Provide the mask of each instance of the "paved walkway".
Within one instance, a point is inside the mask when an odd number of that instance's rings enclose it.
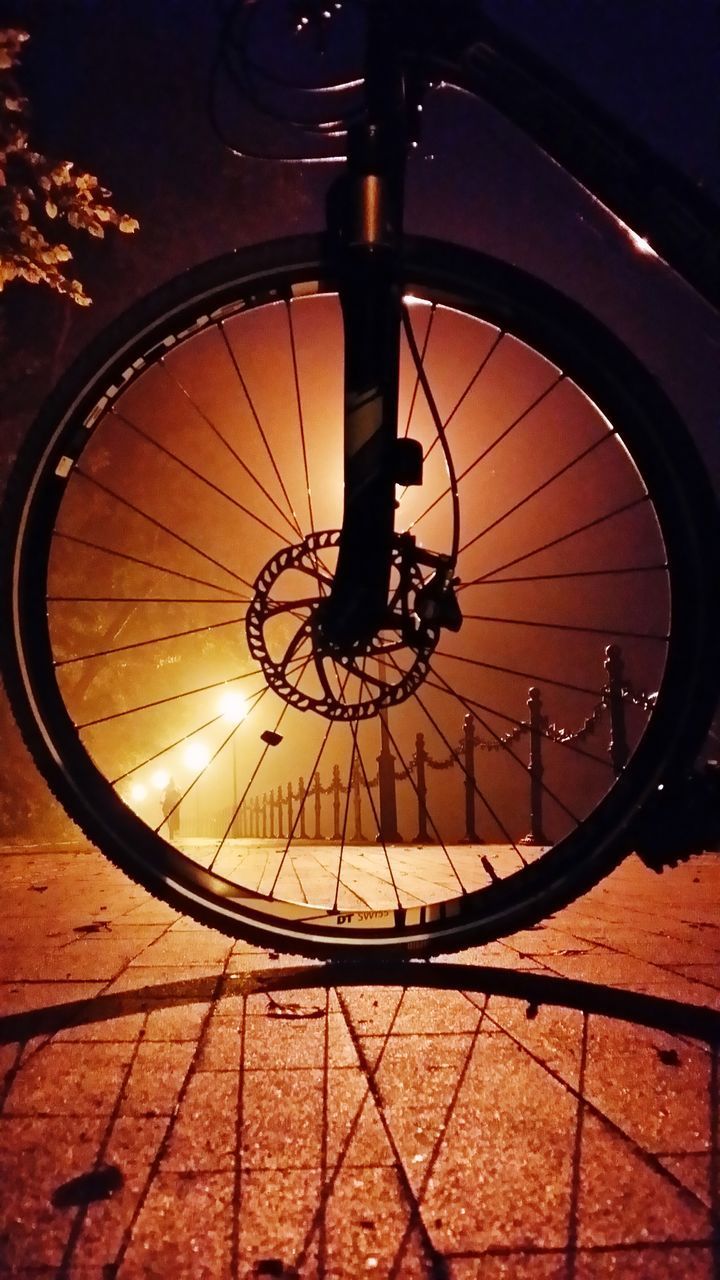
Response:
[[[96,1280],[122,1278],[398,1277],[402,1280],[615,1280],[708,1280],[720,1277],[720,1248],[713,1248],[713,1212],[719,1206],[717,1041],[720,1037],[720,857],[708,855],[658,879],[632,859],[594,892],[541,927],[457,957],[371,975],[292,961],[198,928],[135,888],[92,851],[7,851],[2,857],[2,929],[0,957],[0,1275]]]

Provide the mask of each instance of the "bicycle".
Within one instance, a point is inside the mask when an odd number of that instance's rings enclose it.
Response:
[[[200,266],[138,304],[88,350],[49,399],[18,459],[2,521],[12,551],[2,584],[12,620],[1,654],[6,682],[21,731],[52,790],[91,839],[134,879],[181,910],[225,932],[313,957],[420,956],[480,943],[540,920],[598,880],[641,839],[636,816],[690,766],[710,719],[718,687],[712,656],[717,625],[718,513],[707,475],[671,403],[629,351],[578,305],[512,267],[454,245],[413,239],[403,233],[403,165],[429,85],[448,69],[479,21],[470,6],[455,2],[440,20],[399,1],[369,6],[363,106],[352,108],[344,173],[331,187],[324,234],[252,248]],[[614,687],[627,712],[609,758],[589,741],[596,717],[612,708],[597,674],[620,657],[625,666]],[[431,796],[421,765],[456,766],[482,831],[463,826],[448,790]],[[486,60],[456,73],[471,88],[491,81]],[[333,837],[321,836],[318,805],[333,789]],[[530,766],[535,809],[530,833],[519,825]],[[152,796],[180,778],[180,799],[168,814]],[[459,740],[461,723],[468,741],[484,750],[480,778]],[[357,795],[371,811],[376,840],[362,837]],[[536,754],[529,764],[516,747],[530,733]],[[542,711],[540,689],[553,698],[554,722]],[[409,784],[410,803],[396,800],[399,777]],[[418,809],[417,839],[402,840]]]

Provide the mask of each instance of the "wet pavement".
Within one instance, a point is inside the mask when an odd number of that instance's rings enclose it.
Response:
[[[720,1038],[720,857],[708,854],[658,878],[632,858],[592,893],[538,928],[452,958],[370,971],[307,963],[225,939],[152,900],[90,849],[7,850],[2,853],[2,929],[0,935],[0,1275],[102,1280],[119,1277],[431,1278],[437,1280],[602,1280],[606,1278],[708,1280],[720,1276],[720,1246],[715,1239],[719,1190],[717,1043]]]

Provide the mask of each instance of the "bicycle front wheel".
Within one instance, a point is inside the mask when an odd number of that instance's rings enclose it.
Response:
[[[398,489],[397,529],[435,553],[457,552],[459,630],[442,630],[424,650],[390,628],[352,662],[319,654],[314,620],[332,581],[342,514],[342,324],[335,282],[320,242],[309,238],[242,252],[194,270],[127,313],[69,374],[27,438],[3,517],[12,550],[5,585],[12,623],[3,648],[6,679],[19,725],[52,789],[90,838],[133,877],[183,911],[228,932],[310,955],[429,953],[495,937],[541,918],[598,878],[626,848],[628,820],[654,787],[692,756],[709,717],[716,682],[710,668],[718,518],[706,478],[674,410],[629,352],[578,307],[511,267],[451,246],[410,240],[401,266],[405,305],[423,372],[403,341],[399,430],[424,446],[423,485]],[[400,537],[393,579],[396,598],[418,601],[430,578],[418,556],[408,571]]]

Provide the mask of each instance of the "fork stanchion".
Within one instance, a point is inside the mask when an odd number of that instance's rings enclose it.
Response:
[[[418,817],[418,831],[413,843],[418,844],[424,844],[428,840],[427,817],[427,789],[425,769],[426,755],[423,732],[417,732],[415,742],[416,786]]]
[[[542,781],[544,770],[542,755],[542,742],[547,723],[542,711],[541,691],[533,686],[528,692],[527,704],[529,711],[529,742],[528,771],[530,779],[530,831],[518,842],[523,845],[546,845],[548,841],[543,829],[543,790]]]

